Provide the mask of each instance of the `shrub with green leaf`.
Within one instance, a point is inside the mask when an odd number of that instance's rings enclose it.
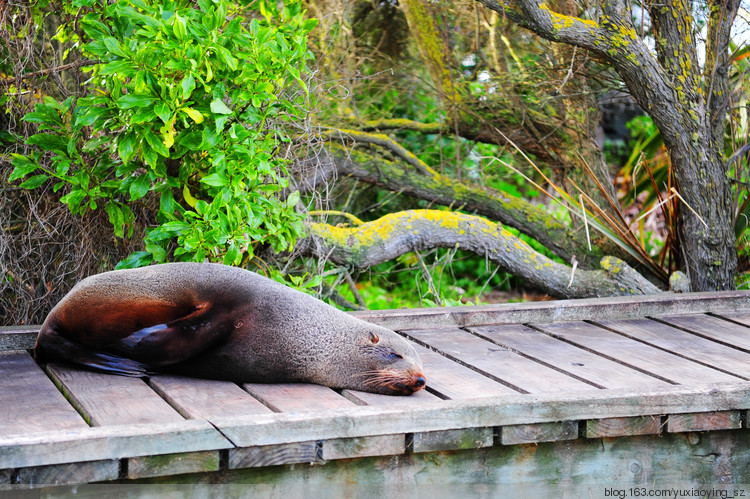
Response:
[[[39,133],[28,139],[31,155],[14,155],[11,180],[25,179],[20,186],[33,189],[52,179],[55,190],[68,189],[62,200],[74,214],[104,207],[118,237],[132,236],[134,215],[131,204],[158,198],[157,225],[146,231],[145,252],[137,252],[119,264],[122,268],[169,260],[209,260],[235,264],[253,257],[253,246],[261,242],[281,251],[292,246],[302,230],[301,215],[294,210],[300,196],[295,192],[282,201],[278,193],[288,185],[284,159],[278,153],[284,142],[283,123],[302,119],[307,90],[302,78],[309,55],[305,38],[316,22],[304,19],[299,1],[287,2],[280,12],[273,3],[258,2],[250,12],[233,0],[164,1],[122,0],[113,3],[77,0],[68,6],[80,30],[74,31],[72,22],[58,33],[57,38],[78,43],[84,57],[100,62],[92,67],[88,96],[59,102],[47,96],[24,120],[38,124]]]

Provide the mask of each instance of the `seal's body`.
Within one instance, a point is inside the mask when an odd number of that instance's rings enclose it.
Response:
[[[249,271],[217,264],[173,263],[135,269],[112,271],[86,278],[75,286],[52,310],[42,326],[35,349],[36,359],[42,362],[59,359],[118,374],[143,376],[152,371],[168,371],[198,377],[247,382],[311,382],[335,388],[347,388],[387,394],[411,394],[426,385],[420,361],[415,351],[402,337],[391,331],[355,318],[316,299]]]

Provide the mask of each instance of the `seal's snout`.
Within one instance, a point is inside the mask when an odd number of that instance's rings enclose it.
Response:
[[[404,394],[411,394],[416,392],[422,389],[426,386],[426,379],[421,372],[412,373],[411,382],[405,387]]]

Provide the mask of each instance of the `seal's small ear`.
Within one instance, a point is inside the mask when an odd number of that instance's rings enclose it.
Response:
[[[375,333],[371,331],[370,333],[369,331],[369,336],[371,343],[376,344],[379,342],[379,336]]]

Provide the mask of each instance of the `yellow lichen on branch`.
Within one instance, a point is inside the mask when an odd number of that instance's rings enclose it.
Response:
[[[362,130],[366,131],[371,130],[391,130],[395,129],[404,130],[411,130],[428,134],[444,132],[449,128],[443,123],[427,123],[401,118],[390,118],[392,119],[370,120],[359,121]]]
[[[578,17],[561,14],[550,9],[545,3],[540,3],[539,9],[546,12],[549,16],[555,30],[573,27],[577,22],[583,25],[590,29],[594,30],[599,28],[599,24],[592,20],[583,19]]]
[[[323,210],[321,211],[310,211],[308,215],[315,216],[327,216],[336,215],[341,216],[350,220],[356,225],[361,225],[365,223],[360,219],[354,215],[349,213],[335,210]]]

